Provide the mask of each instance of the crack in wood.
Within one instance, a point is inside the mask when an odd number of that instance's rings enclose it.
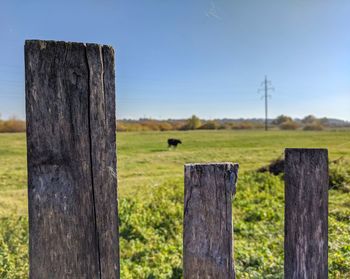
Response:
[[[97,223],[96,207],[95,188],[94,181],[93,160],[92,138],[91,115],[91,83],[90,85],[91,79],[90,67],[89,63],[88,50],[87,46],[85,46],[86,62],[87,67],[88,71],[87,78],[88,82],[88,117],[89,137],[90,159],[90,167],[91,177],[92,191],[93,209],[95,228],[95,235],[97,248],[99,273],[99,278],[101,279],[101,267],[100,244],[99,233]]]

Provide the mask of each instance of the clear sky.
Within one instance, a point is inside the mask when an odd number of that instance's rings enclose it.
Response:
[[[24,119],[24,78],[23,47],[25,39],[42,39],[93,42],[112,45],[116,51],[117,87],[117,117],[122,118],[152,117],[157,118],[183,118],[195,114],[203,118],[215,118],[264,117],[264,107],[257,90],[266,73],[276,89],[270,102],[270,118],[283,113],[295,117],[301,117],[311,114],[350,120],[350,0],[344,0],[149,0],[58,0],[54,1],[32,0],[0,0],[0,112],[3,118],[15,115]]]

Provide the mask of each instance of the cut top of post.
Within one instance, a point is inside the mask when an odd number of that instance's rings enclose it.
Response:
[[[44,40],[32,39],[28,39],[30,40],[25,40],[25,46],[37,46],[41,49],[45,49],[48,46],[56,46],[61,45],[65,47],[69,47],[76,46],[85,47],[89,45],[94,46],[110,48],[114,53],[114,50],[112,46],[103,44],[92,43],[74,42],[64,41]]]
[[[236,194],[236,183],[237,181],[239,164],[237,163],[225,162],[214,163],[216,162],[210,162],[206,163],[189,163],[184,165],[185,171],[185,177],[189,176],[193,173],[201,173],[199,174],[209,173],[212,168],[213,171],[218,170],[225,172],[225,176],[228,175],[229,181],[232,186],[232,194]]]
[[[313,153],[316,154],[321,154],[319,153],[328,154],[328,149],[324,148],[286,148],[285,151],[285,155],[287,156],[292,153],[308,153],[309,155]]]

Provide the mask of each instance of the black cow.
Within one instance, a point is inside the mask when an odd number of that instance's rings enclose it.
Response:
[[[175,147],[176,148],[178,144],[182,144],[181,140],[177,139],[168,139],[168,148],[173,147]]]

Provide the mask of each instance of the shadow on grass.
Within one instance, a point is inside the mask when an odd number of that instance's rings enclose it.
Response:
[[[166,148],[162,148],[164,149],[152,149],[149,151],[154,152],[164,152],[170,150]]]

